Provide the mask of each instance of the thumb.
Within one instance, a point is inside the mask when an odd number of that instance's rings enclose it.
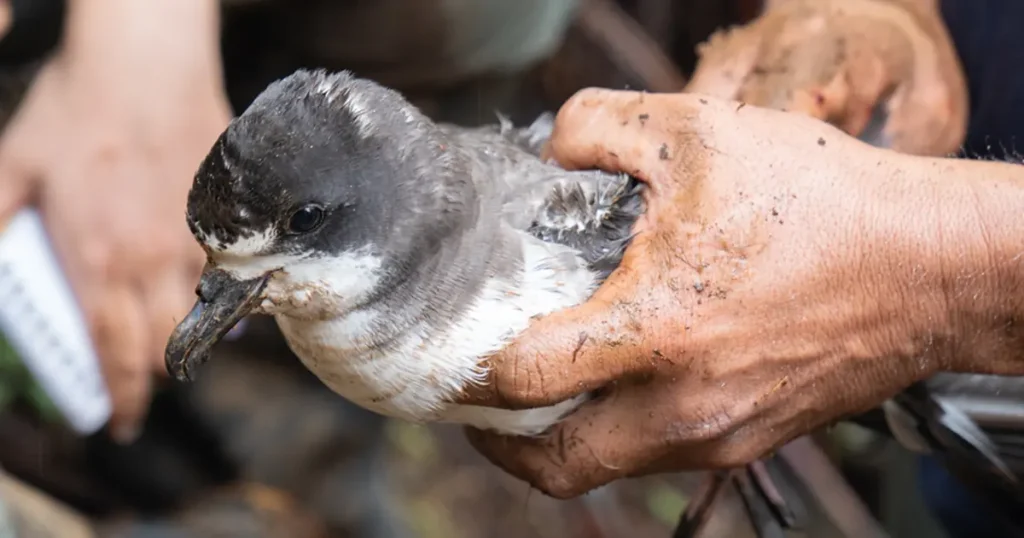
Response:
[[[33,194],[32,190],[35,183],[30,180],[30,172],[24,167],[19,165],[17,161],[5,147],[0,146],[0,231],[2,231],[18,211],[29,203]]]
[[[6,122],[0,122],[0,230],[4,229],[11,218],[22,208],[32,202],[36,185],[37,167],[35,163],[39,162],[37,151],[39,147],[45,147],[46,144],[33,144],[34,141],[53,142],[41,137],[34,136],[36,129],[32,129],[32,123],[24,121],[23,102],[16,113],[10,116]]]
[[[589,88],[579,91],[563,105],[556,118],[553,133],[545,152],[545,158],[552,158],[566,169],[598,169],[629,174],[647,183],[654,197],[671,197],[675,190],[685,187],[674,177],[673,170],[681,164],[701,159],[707,151],[702,142],[710,131],[708,118],[734,114],[737,105],[733,102],[695,94],[673,93],[653,93]]]
[[[605,386],[623,377],[637,376],[652,372],[656,361],[651,360],[656,354],[641,322],[645,315],[643,302],[637,302],[634,291],[637,280],[627,266],[623,264],[589,301],[579,306],[552,313],[537,320],[511,344],[488,360],[489,378],[486,386],[470,393],[462,403],[510,408],[531,408],[552,405]]]

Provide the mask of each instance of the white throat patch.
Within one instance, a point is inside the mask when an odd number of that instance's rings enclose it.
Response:
[[[283,314],[302,319],[318,319],[343,315],[375,290],[382,277],[382,260],[367,248],[343,252],[336,255],[319,255],[309,252],[278,254],[261,254],[270,248],[276,235],[272,229],[247,235],[230,244],[226,244],[213,235],[200,233],[202,242],[208,246],[211,264],[240,280],[248,280],[272,273],[265,290],[258,311],[267,314]]]

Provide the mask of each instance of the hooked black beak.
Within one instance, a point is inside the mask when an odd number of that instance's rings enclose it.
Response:
[[[208,266],[204,271],[196,291],[198,299],[189,313],[177,326],[170,337],[165,350],[165,361],[168,372],[180,381],[193,381],[195,369],[206,362],[214,345],[222,339],[234,325],[254,309],[261,300],[261,295],[269,279],[269,274],[243,281],[238,280],[226,272]]]

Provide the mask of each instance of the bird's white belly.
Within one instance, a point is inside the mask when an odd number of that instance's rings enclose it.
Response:
[[[527,327],[533,317],[578,304],[589,297],[596,285],[593,274],[561,272],[549,262],[558,245],[524,243],[525,272],[518,283],[495,279],[487,282],[470,308],[445,329],[432,329],[425,324],[405,332],[386,349],[370,347],[368,338],[385,320],[387,313],[363,310],[328,320],[305,320],[279,315],[277,320],[289,344],[305,365],[334,392],[374,412],[411,421],[424,422],[438,421],[455,422],[517,435],[534,435],[542,432],[587,399],[583,396],[549,407],[517,411],[451,404],[470,384],[483,382],[487,376],[483,361],[490,355],[500,350]]]
[[[292,348],[306,367],[334,392],[371,411],[392,417],[415,422],[452,422],[514,435],[535,435],[543,432],[588,399],[585,395],[553,406],[523,410],[515,410],[452,404],[464,388],[482,378],[472,364],[468,370],[435,365],[433,370],[428,369],[432,358],[450,350],[431,345],[417,346],[416,353],[380,353],[335,347],[332,343],[333,328],[330,322],[299,322],[288,320],[280,325]]]

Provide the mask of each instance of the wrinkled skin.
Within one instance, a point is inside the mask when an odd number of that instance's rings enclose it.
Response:
[[[188,231],[182,212],[196,166],[231,118],[222,86],[216,28],[216,2],[212,0],[180,0],[91,2],[81,0],[69,2],[69,22],[61,50],[42,68],[0,142],[0,227],[21,207],[33,203],[41,209],[49,235],[87,321],[112,400],[111,432],[122,441],[134,439],[148,408],[153,374],[166,375],[162,351],[176,322],[188,312],[205,257]]]
[[[940,370],[1021,372],[1020,339],[1008,339],[990,316],[980,316],[977,328],[951,313],[953,298],[971,297],[969,310],[991,312],[981,302],[1001,286],[987,268],[997,241],[976,234],[984,214],[1005,219],[1024,198],[1024,179],[996,197],[978,196],[970,180],[1019,169],[1005,165],[913,157],[870,147],[821,122],[807,117],[693,95],[583,90],[560,110],[550,154],[565,167],[630,172],[650,184],[649,209],[621,266],[586,304],[541,318],[511,346],[493,358],[490,387],[467,397],[467,402],[511,408],[545,406],[591,390],[602,389],[602,398],[578,410],[543,439],[510,438],[469,430],[470,441],[493,462],[546,493],[561,498],[575,496],[618,478],[665,471],[735,467],[752,461],[793,439],[839,418],[873,407],[910,384]],[[974,204],[983,198],[996,205],[982,212]],[[963,351],[973,346],[985,348],[984,358]],[[955,283],[949,276],[952,255],[958,263]],[[1005,263],[1024,269],[1018,257],[1007,255]],[[971,346],[960,348],[964,334],[972,334]],[[1011,311],[1021,304],[998,303]]]

